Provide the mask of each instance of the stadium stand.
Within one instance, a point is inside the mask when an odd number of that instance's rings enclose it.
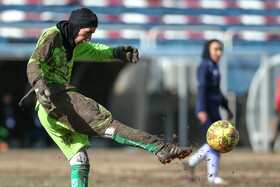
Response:
[[[203,0],[196,1],[178,0],[137,0],[136,2],[127,0],[97,0],[93,1],[87,0],[55,0],[0,0],[0,23],[4,23],[8,24],[15,23],[19,24],[26,23],[34,25],[34,27],[38,27],[43,23],[48,23],[53,24],[60,20],[67,19],[69,15],[70,10],[83,6],[92,8],[99,15],[100,24],[119,24],[128,26],[131,25],[137,25],[142,27],[147,31],[155,26],[162,25],[214,25],[219,27],[224,30],[232,26],[254,26],[267,27],[278,26],[280,22],[278,11],[280,7],[279,1],[242,0],[238,1],[216,0],[209,1]],[[38,37],[41,33],[43,28],[26,28],[14,29],[2,27],[0,34],[1,38],[29,38]],[[138,34],[128,34],[124,29],[117,32],[105,30],[101,30],[99,35],[95,38],[106,39],[126,39],[137,38]],[[254,38],[254,33],[247,32],[236,36],[235,39],[267,41],[273,39],[279,39],[279,35],[275,35],[267,32],[262,32],[257,35],[258,37]],[[186,39],[205,39],[204,34],[198,35],[191,32],[184,32]],[[167,40],[170,34],[162,32],[162,38]]]
[[[97,13],[100,22],[98,31],[93,35],[93,42],[98,42],[110,45],[130,44],[140,48],[146,55],[151,52],[170,53],[174,52],[197,51],[201,49],[201,46],[206,39],[217,38],[224,41],[226,50],[229,54],[235,51],[240,52],[252,51],[262,53],[272,54],[280,51],[280,17],[279,13],[280,1],[242,0],[233,1],[225,0],[150,0],[138,0],[136,1],[128,0],[18,0],[0,0],[0,55],[15,57],[23,55],[27,58],[34,48],[35,43],[45,28],[52,26],[57,22],[68,18],[71,10],[81,7],[88,7]],[[243,70],[241,65],[237,67],[234,58],[228,61],[229,68],[234,68],[231,72],[233,77],[237,76],[234,72],[246,71],[248,74],[247,82],[250,82],[252,72],[254,72],[260,63],[260,55],[250,56],[250,59],[242,57],[240,64],[252,64]],[[246,93],[248,86],[242,89],[234,84],[238,80],[233,81],[229,80],[229,88],[239,93]]]

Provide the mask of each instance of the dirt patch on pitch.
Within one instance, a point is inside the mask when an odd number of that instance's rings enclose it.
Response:
[[[206,163],[201,163],[195,170],[196,182],[190,182],[186,180],[184,171],[182,170],[180,161],[175,161],[165,166],[160,163],[155,156],[148,152],[132,148],[134,149],[116,149],[112,150],[96,149],[98,150],[91,149],[89,151],[91,167],[90,173],[89,186],[110,187],[124,186],[147,187],[173,187],[188,186],[192,187],[201,186],[207,186],[206,177]],[[68,162],[62,153],[57,149],[46,149],[44,150],[12,150],[6,153],[0,153],[0,180],[1,186],[8,187],[22,187],[26,186],[30,187],[37,186],[43,187],[52,186],[66,187],[70,186],[70,167]],[[280,186],[280,154],[256,154],[250,151],[244,150],[236,150],[232,152],[222,155],[219,176],[227,180],[231,186]]]

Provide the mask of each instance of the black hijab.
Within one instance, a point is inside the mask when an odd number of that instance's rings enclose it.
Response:
[[[216,39],[211,39],[213,40],[209,40],[205,42],[203,51],[202,56],[202,58],[211,60],[212,61],[210,54],[210,47],[211,43],[216,42],[220,43],[222,45],[221,41],[220,41]]]
[[[79,31],[83,28],[96,27],[98,26],[98,20],[96,14],[94,13],[90,10],[86,8],[80,8],[73,11],[72,12],[70,16],[69,20],[67,20],[61,21],[56,24],[57,27],[61,32],[63,40],[63,46],[65,47],[67,56],[67,61],[71,60],[73,55],[73,51],[76,46],[75,44],[75,40],[78,35]]]

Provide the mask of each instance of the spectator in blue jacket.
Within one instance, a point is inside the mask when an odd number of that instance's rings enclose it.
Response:
[[[198,68],[197,74],[198,82],[198,97],[196,109],[196,116],[203,131],[204,137],[206,137],[207,131],[211,124],[221,119],[219,111],[219,107],[221,106],[228,111],[228,118],[231,119],[233,115],[228,106],[227,100],[222,94],[219,86],[221,77],[219,71],[218,66],[218,62],[222,55],[223,51],[223,45],[219,40],[213,39],[205,43],[203,52],[202,56],[202,60]],[[207,143],[205,143],[199,148],[197,152],[192,155],[187,161],[186,163],[183,163],[184,169],[187,169],[187,178],[194,181],[194,167],[202,161],[205,160],[207,161],[207,178],[209,183],[216,184],[224,184],[225,182],[223,179],[217,176],[219,165],[220,158],[220,154],[211,149]]]

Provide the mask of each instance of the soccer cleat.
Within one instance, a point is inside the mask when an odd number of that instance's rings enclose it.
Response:
[[[222,178],[218,177],[215,177],[214,181],[212,182],[215,184],[224,184],[225,182]]]
[[[173,159],[180,158],[178,159],[183,159],[191,154],[192,150],[191,148],[181,147],[177,146],[173,144],[168,144],[168,143],[162,148],[164,149],[160,151],[155,155],[158,157],[159,161],[165,165],[166,163],[170,163]]]
[[[217,176],[216,176],[214,180],[211,182],[209,182],[209,184],[213,184],[224,185],[228,185],[229,184],[228,181],[226,181],[223,179]]]

